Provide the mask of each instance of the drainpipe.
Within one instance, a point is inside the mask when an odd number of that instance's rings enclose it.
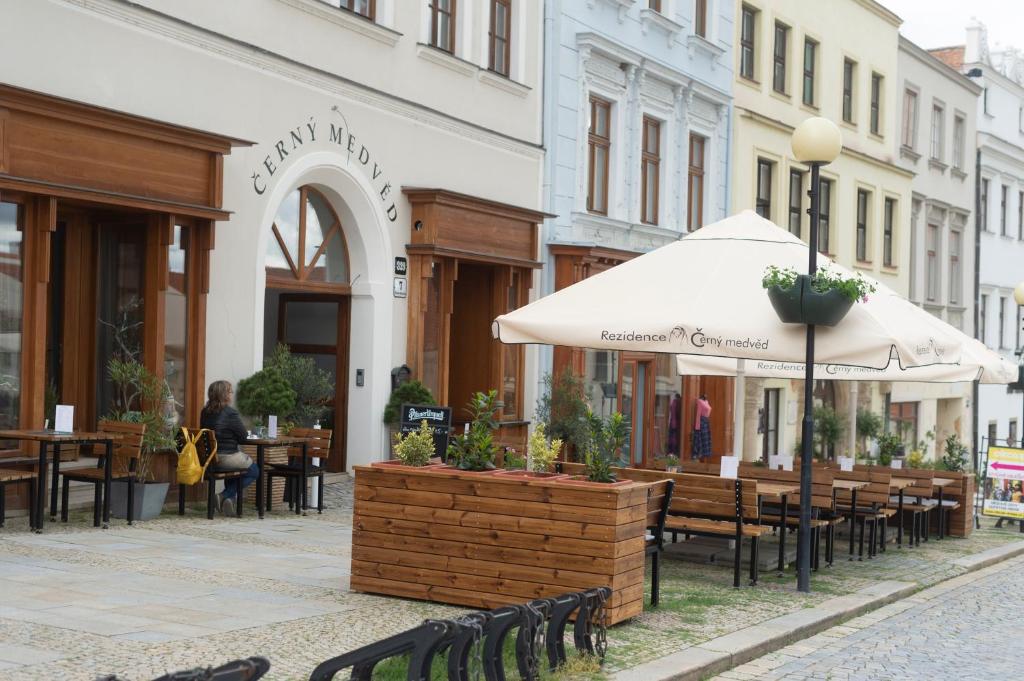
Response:
[[[974,309],[973,314],[974,320],[974,337],[980,340],[980,277],[981,243],[981,185],[981,151],[979,147],[976,151],[975,176],[975,224],[974,247]],[[978,471],[979,437],[979,400],[980,394],[979,381],[975,380],[972,384],[972,448],[973,470]]]

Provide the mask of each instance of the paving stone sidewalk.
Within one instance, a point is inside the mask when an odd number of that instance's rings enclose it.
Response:
[[[954,679],[961,681],[983,681],[1016,677],[1019,666],[1013,652],[1019,649],[1019,635],[1004,614],[1024,598],[1024,558],[1015,558],[977,573],[952,580],[852,620],[715,677],[715,681],[765,680],[800,681],[815,679],[872,681]]]
[[[348,592],[351,548],[352,483],[347,477],[326,487],[326,513],[297,517],[280,508],[260,522],[249,508],[244,519],[219,517],[209,522],[199,506],[183,519],[172,513],[132,527],[116,520],[106,532],[92,528],[88,513],[78,513],[68,525],[47,523],[44,535],[28,534],[26,520],[12,519],[0,533],[0,678],[16,681],[43,679],[91,679],[111,673],[139,681],[171,671],[256,654],[268,656],[274,665],[268,679],[306,679],[316,663],[415,625],[429,617],[448,617],[460,611],[456,608]],[[792,571],[780,578],[763,573],[759,587],[731,588],[731,569],[720,565],[697,565],[670,558],[662,561],[662,606],[610,631],[606,672],[630,668],[768,619],[814,606],[886,579],[932,584],[965,572],[956,559],[1020,539],[1015,529],[977,531],[969,540],[932,541],[918,549],[892,550],[875,560],[849,563],[843,559],[814,577],[812,595],[796,593]]]

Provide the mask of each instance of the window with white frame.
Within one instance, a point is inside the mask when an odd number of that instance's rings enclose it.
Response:
[[[904,94],[902,124],[902,137],[901,142],[903,146],[913,150],[916,144],[917,102],[917,93],[911,89],[907,89]]]
[[[998,296],[997,300],[999,305],[998,316],[998,329],[999,335],[997,344],[999,348],[1005,348],[1006,334],[1005,335],[1006,308],[1007,298],[1003,296]]]
[[[938,225],[932,224],[928,224],[926,234],[926,299],[931,302],[937,302],[939,293],[939,278],[938,253],[939,231]]]
[[[954,118],[953,161],[953,167],[958,170],[964,170],[964,160],[966,139],[965,126],[965,120],[963,116],[956,115]]]
[[[988,345],[987,340],[987,318],[989,294],[982,294],[980,298],[979,323],[979,338],[984,344]]]
[[[864,262],[868,260],[868,224],[869,214],[870,192],[863,189],[857,189],[856,218],[856,257],[858,261]]]
[[[742,5],[741,14],[740,59],[740,76],[752,80],[756,80],[756,32],[758,11],[747,5]]]
[[[1008,209],[1007,205],[1008,201],[1009,186],[1005,185],[1001,185],[1000,212],[1000,234],[1003,236],[1008,236],[1008,219],[1007,215]]]
[[[771,219],[771,207],[772,187],[774,168],[775,164],[773,162],[759,158],[757,161],[757,176],[755,208],[757,213],[762,217],[769,220]]]
[[[930,149],[930,155],[932,159],[941,161],[943,157],[944,121],[944,108],[940,105],[934,103],[932,111]]]
[[[963,284],[963,278],[961,262],[961,255],[963,244],[963,235],[961,231],[957,230],[951,230],[950,234],[949,257],[949,305],[960,305],[962,296]]]
[[[787,77],[788,47],[789,27],[780,22],[776,22],[774,32],[773,65],[773,89],[777,92],[783,94],[787,94]]]
[[[892,268],[896,266],[894,255],[895,250],[894,246],[896,211],[896,200],[888,197],[884,201],[883,242],[883,266]]]

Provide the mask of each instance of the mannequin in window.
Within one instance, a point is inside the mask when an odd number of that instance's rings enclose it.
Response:
[[[692,442],[691,459],[705,462],[711,455],[711,444],[710,417],[712,408],[705,394],[701,394],[696,403],[694,426],[692,434]]]

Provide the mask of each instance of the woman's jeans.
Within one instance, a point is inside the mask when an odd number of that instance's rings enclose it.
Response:
[[[240,478],[232,478],[225,480],[225,484],[223,494],[223,499],[234,499],[240,491],[254,482],[258,478],[259,472],[258,464],[253,463],[243,474]]]

